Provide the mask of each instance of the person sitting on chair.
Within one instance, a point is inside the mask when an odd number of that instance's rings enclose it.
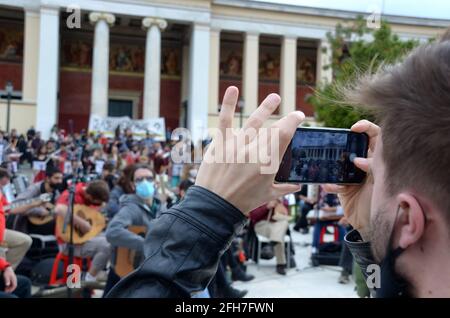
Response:
[[[86,281],[94,281],[99,280],[97,274],[105,268],[110,258],[111,252],[111,247],[103,234],[100,234],[82,244],[76,244],[74,247],[74,257],[92,257],[92,262],[85,278]],[[86,184],[82,183],[78,183],[75,188],[74,204],[85,205],[99,210],[101,206],[108,201],[109,195],[109,189],[107,183],[101,180],[97,180]],[[64,218],[68,212],[69,198],[69,190],[65,190],[58,200],[55,210],[56,214]],[[74,227],[80,232],[84,234],[90,232],[92,228],[91,224],[77,215],[73,215]],[[63,244],[63,253],[68,254],[68,246]],[[56,236],[60,238],[60,233],[56,232]]]
[[[287,206],[281,197],[277,199],[269,201],[268,203],[250,212],[250,216],[251,222],[257,234],[268,238],[270,241],[275,242],[274,249],[277,263],[276,272],[282,275],[286,275],[286,266],[285,243],[284,239],[288,229],[288,221],[289,219]]]
[[[309,214],[314,214],[313,219],[315,220],[313,232],[312,251],[313,254],[318,252],[318,250],[321,232],[323,227],[334,224],[338,225],[339,233],[339,241],[343,241],[342,240],[345,234],[345,230],[342,226],[337,223],[343,215],[343,211],[336,194],[326,193],[320,189],[320,198],[318,203],[317,210],[311,210]]]
[[[16,199],[19,200],[23,200],[36,198],[43,194],[50,194],[50,201],[45,205],[26,210],[22,213],[18,214],[14,222],[13,229],[28,234],[54,235],[55,222],[53,218],[49,222],[41,224],[35,224],[30,221],[29,217],[37,216],[38,217],[45,217],[50,215],[53,213],[52,208],[61,194],[59,189],[62,187],[63,179],[63,173],[57,168],[51,167],[46,170],[46,176],[45,180],[31,185],[23,192],[18,195]]]

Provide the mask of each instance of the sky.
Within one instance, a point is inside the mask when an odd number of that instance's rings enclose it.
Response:
[[[381,14],[426,18],[450,20],[450,0],[337,0],[255,0],[253,1],[280,3],[312,7],[333,9],[362,12],[368,12],[381,11]]]

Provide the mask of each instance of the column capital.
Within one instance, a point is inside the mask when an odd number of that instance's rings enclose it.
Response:
[[[168,25],[167,21],[163,19],[150,17],[147,17],[142,20],[142,27],[145,29],[149,29],[151,26],[155,25],[160,28],[158,29],[164,30],[167,26]]]
[[[89,18],[90,22],[94,24],[101,20],[102,20],[106,21],[111,27],[115,22],[115,17],[113,14],[101,12],[92,12],[89,14]]]

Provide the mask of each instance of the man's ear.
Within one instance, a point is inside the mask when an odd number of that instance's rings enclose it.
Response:
[[[401,224],[399,240],[399,246],[404,249],[417,242],[421,238],[424,233],[425,225],[425,216],[424,211],[422,207],[414,196],[408,193],[403,192],[405,193],[401,193],[397,196],[397,200],[400,210],[399,212]]]

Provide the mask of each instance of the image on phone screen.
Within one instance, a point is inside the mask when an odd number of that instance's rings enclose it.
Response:
[[[368,136],[364,133],[357,133],[344,129],[312,128],[298,128],[285,153],[274,181],[281,182],[304,183],[324,183],[347,184],[362,183],[366,175],[365,172],[356,167],[353,162],[354,158],[359,157],[367,157],[368,141]]]

